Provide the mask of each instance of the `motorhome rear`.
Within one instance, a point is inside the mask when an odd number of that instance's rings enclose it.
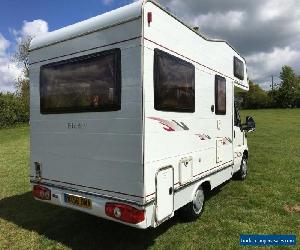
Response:
[[[53,204],[70,208],[140,228],[155,227],[173,216],[177,209],[188,219],[195,219],[202,213],[205,196],[208,192],[236,175],[244,179],[247,173],[248,147],[244,132],[255,129],[253,119],[248,117],[247,126],[242,126],[234,101],[234,87],[248,90],[247,73],[245,59],[225,41],[210,40],[186,25],[154,1],[139,1],[113,11],[35,38],[32,42],[30,51],[31,111],[31,162],[30,181],[33,187],[33,194],[36,199]]]

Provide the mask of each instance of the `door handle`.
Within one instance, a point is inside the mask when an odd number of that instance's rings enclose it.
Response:
[[[173,188],[171,186],[169,189],[169,195],[172,195],[173,192]]]
[[[214,112],[215,108],[214,109],[214,105],[211,105],[211,112]]]

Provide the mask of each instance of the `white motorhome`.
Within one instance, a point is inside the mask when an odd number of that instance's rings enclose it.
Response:
[[[33,194],[36,199],[56,205],[79,210],[97,216],[139,228],[155,227],[173,216],[176,210],[180,210],[182,215],[189,219],[195,219],[202,213],[205,196],[208,192],[236,175],[244,179],[247,173],[248,147],[244,132],[256,129],[252,118],[248,117],[246,124],[242,126],[237,110],[234,105],[234,86],[248,90],[247,70],[244,58],[225,41],[210,40],[185,24],[154,1],[139,1],[121,8],[33,39],[30,50],[31,145],[30,178],[33,188]]]

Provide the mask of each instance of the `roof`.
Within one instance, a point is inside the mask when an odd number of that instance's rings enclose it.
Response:
[[[77,23],[39,36],[33,39],[31,43],[30,50],[34,50],[57,43],[77,37],[81,36],[98,31],[99,30],[113,26],[139,18],[142,14],[142,10],[144,3],[149,2],[153,3],[191,30],[207,41],[216,42],[224,42],[229,46],[245,60],[236,49],[232,46],[226,41],[217,39],[211,39],[205,36],[198,31],[188,25],[171,13],[169,11],[154,0],[140,0],[125,6],[97,16]]]
[[[39,48],[67,40],[80,36],[81,36],[112,26],[132,20],[137,18],[141,16],[142,5],[144,1],[142,0],[125,6],[97,16],[77,23],[39,36],[33,39],[31,43],[30,50],[34,50]]]

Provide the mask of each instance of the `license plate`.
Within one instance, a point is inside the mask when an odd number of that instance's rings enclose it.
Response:
[[[79,207],[88,208],[92,208],[92,203],[90,199],[75,195],[68,194],[64,194],[64,200],[66,203],[74,205]]]

